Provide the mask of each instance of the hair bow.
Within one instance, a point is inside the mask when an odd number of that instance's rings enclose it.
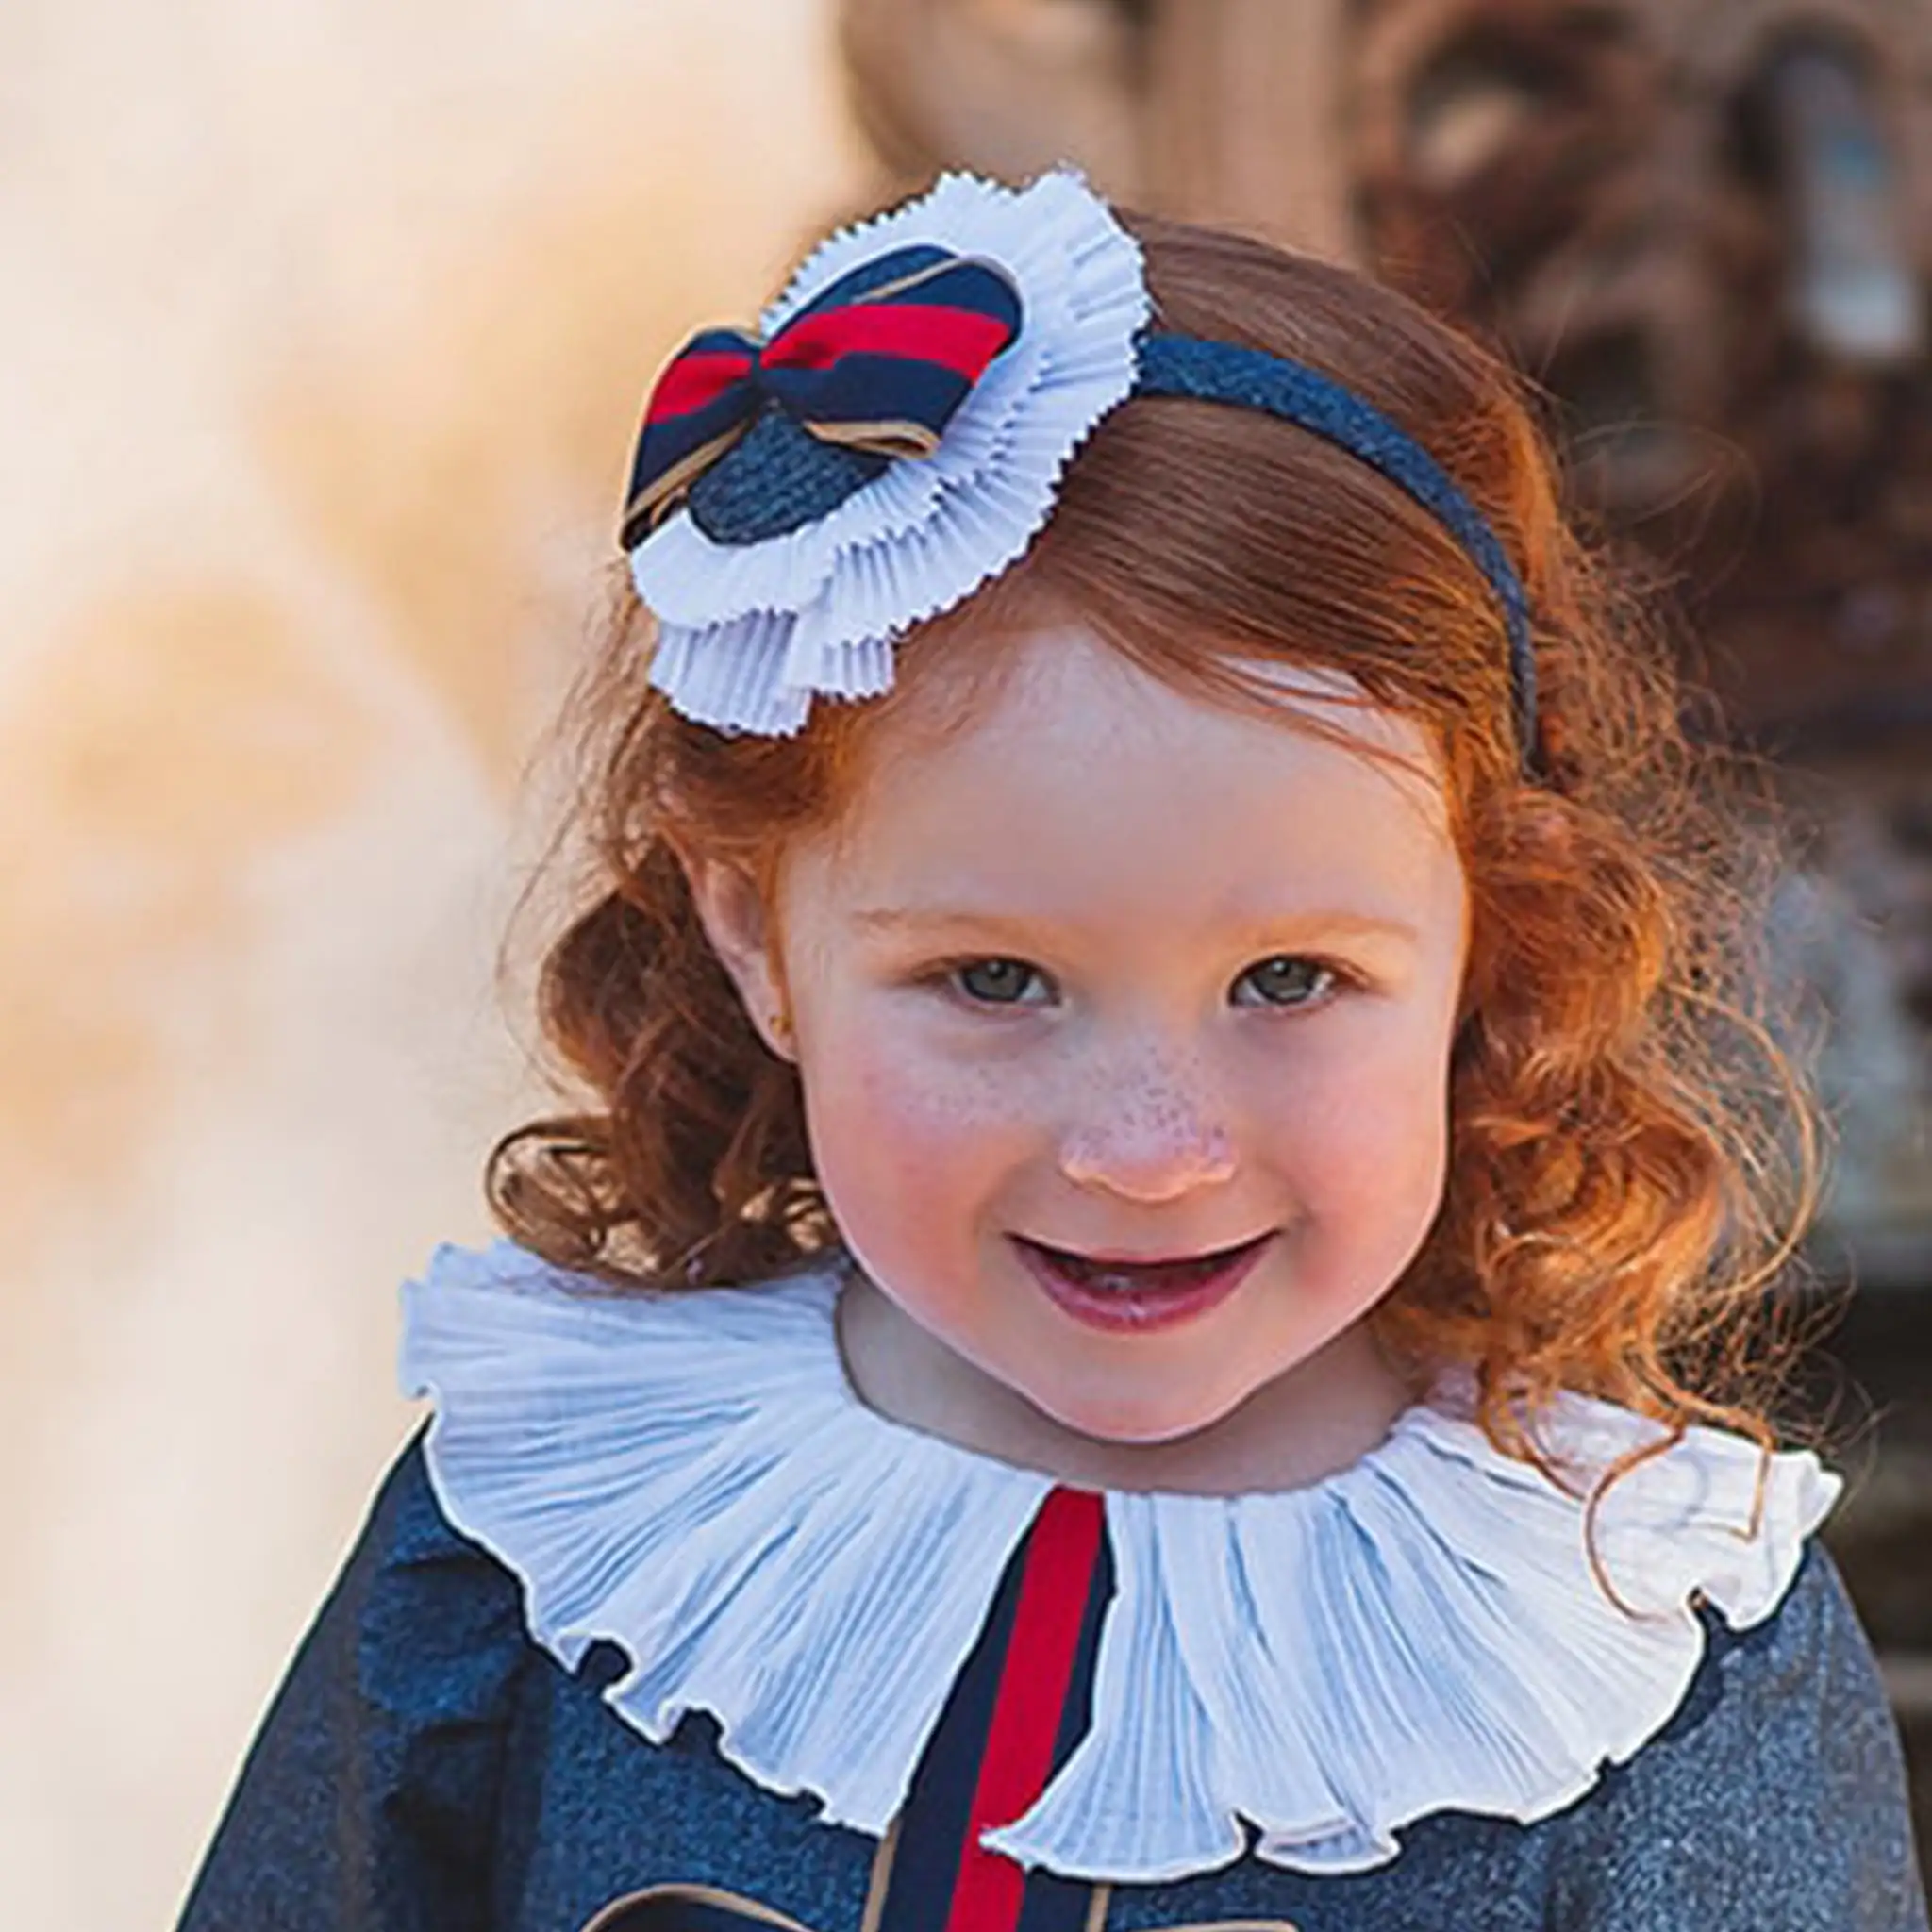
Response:
[[[662,372],[650,395],[637,446],[622,530],[625,549],[641,541],[707,471],[765,414],[777,408],[815,440],[882,459],[931,455],[947,424],[989,365],[1019,334],[1023,308],[1015,282],[997,265],[929,244],[899,247],[841,275],[766,341],[736,329],[710,329],[696,335]]]

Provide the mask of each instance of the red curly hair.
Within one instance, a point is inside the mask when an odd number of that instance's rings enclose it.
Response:
[[[1259,703],[1241,658],[1345,672],[1376,702],[1421,723],[1441,752],[1452,826],[1470,886],[1473,938],[1450,1072],[1451,1175],[1431,1236],[1371,1318],[1385,1348],[1420,1376],[1455,1363],[1474,1371],[1483,1425],[1498,1447],[1546,1466],[1526,1419],[1558,1387],[1600,1395],[1682,1429],[1700,1421],[1743,1429],[1767,1447],[1775,1349],[1762,1320],[1818,1193],[1817,1119],[1807,1073],[1766,1024],[1774,982],[1759,948],[1781,853],[1768,787],[1750,763],[1686,738],[1675,676],[1638,604],[1565,525],[1553,463],[1518,383],[1499,361],[1404,298],[1348,270],[1218,230],[1124,215],[1141,245],[1160,326],[1306,360],[1355,390],[1429,449],[1493,525],[1534,603],[1545,780],[1526,782],[1512,734],[1506,641],[1493,594],[1457,542],[1393,484],[1324,441],[1257,411],[1185,400],[1133,398],[1106,418],[1069,465],[1051,521],[1020,565],[898,646],[896,690],[862,704],[819,701],[797,737],[726,737],[680,718],[647,684],[650,622],[625,586],[560,727],[579,774],[586,896],[541,960],[541,1021],[581,1101],[508,1135],[490,1155],[486,1189],[504,1229],[541,1255],[616,1282],[701,1287],[769,1277],[838,1238],[808,1149],[796,1068],[766,1051],[700,928],[677,849],[738,860],[770,890],[788,841],[838,821],[864,785],[870,747],[927,679],[958,679],[958,729],[1001,661],[1000,635],[1071,611],[1143,670],[1208,702]]]

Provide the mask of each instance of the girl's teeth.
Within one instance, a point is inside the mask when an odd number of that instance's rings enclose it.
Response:
[[[1111,1292],[1134,1292],[1155,1288],[1184,1288],[1211,1275],[1224,1266],[1225,1257],[1155,1264],[1098,1264],[1058,1254],[1053,1257],[1062,1273],[1086,1287]]]

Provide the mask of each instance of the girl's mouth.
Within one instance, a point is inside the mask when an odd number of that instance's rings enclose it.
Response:
[[[1015,1235],[1010,1237],[1033,1277],[1062,1311],[1087,1325],[1110,1332],[1142,1333],[1173,1326],[1207,1313],[1233,1293],[1274,1238],[1272,1231],[1239,1245],[1184,1260],[1141,1264],[1094,1260]]]

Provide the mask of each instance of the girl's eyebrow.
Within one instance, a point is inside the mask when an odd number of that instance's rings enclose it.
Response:
[[[1393,917],[1337,909],[1321,909],[1279,914],[1243,913],[1227,921],[1228,929],[1245,934],[1280,934],[1286,932],[1343,938],[1390,938],[1419,944],[1420,935],[1411,924]],[[891,932],[970,928],[983,932],[1008,932],[1024,936],[1052,923],[964,908],[914,907],[858,908],[850,916],[853,924],[869,931]]]

